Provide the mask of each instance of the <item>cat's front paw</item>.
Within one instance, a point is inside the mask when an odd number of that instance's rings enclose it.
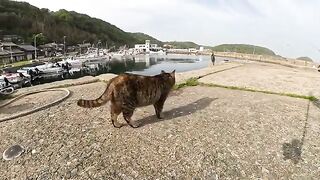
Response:
[[[117,122],[114,122],[112,123],[115,128],[120,128],[125,124],[121,124]]]
[[[158,120],[159,119],[163,119],[164,117],[161,115],[157,115]]]
[[[139,124],[133,123],[129,123],[129,125],[133,128],[138,128],[139,126]]]

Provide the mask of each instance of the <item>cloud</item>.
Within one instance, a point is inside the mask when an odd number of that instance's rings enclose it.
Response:
[[[86,1],[72,0],[57,0],[53,1],[33,0],[26,0],[30,3],[41,8],[45,7],[55,11],[62,8],[87,14],[94,17],[100,18],[113,24],[126,31],[135,32],[143,32],[156,37],[161,40],[188,40],[207,45],[217,45],[223,43],[242,43],[260,45],[265,46],[273,50],[278,54],[289,57],[309,56],[315,59],[320,59],[320,38],[317,37],[320,30],[320,1],[316,0],[303,1],[299,0],[220,0],[136,0],[107,0],[103,1],[95,0]]]

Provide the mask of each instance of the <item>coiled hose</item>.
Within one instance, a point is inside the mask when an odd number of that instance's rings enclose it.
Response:
[[[67,89],[61,88],[63,89],[46,89],[30,92],[25,93],[18,96],[5,103],[0,105],[0,109],[10,104],[19,99],[26,96],[38,93],[52,91],[62,91],[66,93],[64,96],[58,99],[53,102],[47,104],[30,110],[28,111],[13,115],[13,116],[2,118],[0,119],[0,123],[3,122],[11,120],[17,118],[25,116],[39,111],[50,107],[61,102],[70,96],[70,91]]]

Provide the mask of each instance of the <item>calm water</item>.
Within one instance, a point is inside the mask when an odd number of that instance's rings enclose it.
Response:
[[[176,70],[176,72],[183,72],[192,70],[201,69],[209,66],[211,62],[210,56],[203,56],[181,55],[168,55],[161,57],[152,57],[146,56],[136,57],[134,62],[126,61],[119,61],[111,63],[110,70],[113,73],[119,74],[120,73],[125,72],[143,75],[154,75],[158,74],[163,70],[167,72],[172,72],[170,71]],[[216,58],[216,63],[222,63],[223,59],[219,58]],[[120,67],[114,67],[118,65]]]
[[[208,67],[209,63],[211,63],[210,56],[190,56],[184,55],[186,56],[178,55],[168,55],[164,57],[153,57],[145,56],[141,58],[136,58],[134,67],[131,69],[127,70],[127,72],[136,74],[147,75],[154,75],[158,74],[163,70],[167,72],[172,72],[170,71],[176,70],[176,72],[183,72]]]
[[[120,60],[104,61],[86,62],[80,71],[76,71],[70,74],[58,75],[52,74],[48,75],[44,75],[34,84],[39,84],[51,82],[66,79],[73,79],[89,75],[94,76],[107,73],[111,73],[118,74],[126,72],[131,73],[143,75],[154,75],[158,74],[163,70],[169,72],[176,70],[176,72],[182,72],[199,69],[203,68],[208,67],[211,62],[210,56],[181,55],[168,55],[164,56],[139,56],[134,58],[136,59]],[[223,63],[225,58],[216,57],[216,64]],[[17,69],[12,69],[13,71]]]

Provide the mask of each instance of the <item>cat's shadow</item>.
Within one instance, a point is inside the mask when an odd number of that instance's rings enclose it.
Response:
[[[154,115],[148,116],[136,121],[135,123],[136,123],[140,126],[138,127],[142,127],[146,125],[160,122],[173,119],[178,117],[182,117],[196,112],[205,108],[210,105],[211,102],[218,99],[219,98],[210,98],[207,97],[199,99],[198,100],[188,104],[166,111],[162,113],[163,119],[159,119]]]

